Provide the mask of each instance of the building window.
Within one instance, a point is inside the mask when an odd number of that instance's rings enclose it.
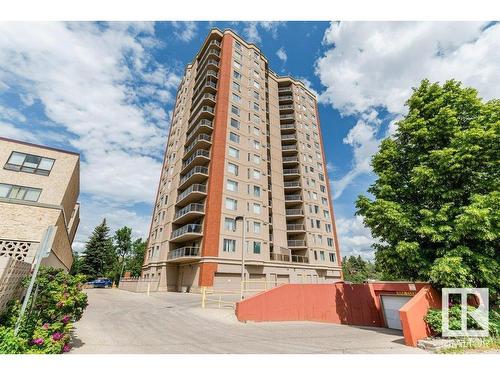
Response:
[[[235,219],[226,217],[224,222],[224,226],[226,230],[233,231],[237,230],[236,229],[236,223]]]
[[[260,136],[260,130],[259,128],[254,126],[253,129],[253,134],[256,136]]]
[[[243,59],[242,58],[242,54],[236,51],[234,52],[235,58],[237,58],[239,60]]]
[[[335,254],[333,253],[329,253],[329,258],[331,263],[332,261],[334,264],[335,260]]]
[[[54,159],[28,154],[13,151],[11,154],[9,159],[5,165],[4,169],[15,171],[19,171],[47,176],[48,176],[52,168],[55,161]]]
[[[242,45],[237,41],[235,41],[235,49],[239,50],[240,52],[242,48]]]
[[[260,156],[255,154],[253,156],[253,163],[258,164],[260,164]]]
[[[260,105],[258,103],[254,102],[253,103],[253,109],[257,111],[260,111]]]
[[[253,84],[254,88],[259,89],[260,89],[260,85],[259,82],[255,81],[253,81]]]
[[[254,114],[252,116],[252,121],[257,124],[260,124],[260,117],[258,115]]]
[[[241,97],[234,93],[232,93],[232,100],[236,102],[241,103]]]
[[[260,96],[259,92],[255,91],[253,93],[253,97],[257,100],[261,99],[260,98]]]
[[[231,113],[238,116],[240,115],[240,109],[237,107],[233,105],[232,105],[231,109]]]
[[[261,223],[259,222],[253,222],[254,233],[256,234],[260,234],[261,232]]]
[[[260,142],[256,140],[254,140],[253,143],[253,148],[257,150],[261,149],[260,148]]]
[[[238,134],[231,132],[230,133],[230,138],[229,136],[230,141],[237,143],[239,143],[240,139],[240,136]]]
[[[240,122],[237,120],[233,118],[231,118],[230,123],[231,126],[237,129],[241,128],[240,127]]]
[[[226,185],[227,190],[234,192],[237,192],[238,190],[238,183],[237,181],[229,180],[228,178]]]
[[[238,176],[238,167],[237,165],[232,163],[228,163],[228,172],[233,174],[237,176]]]
[[[229,147],[229,153],[228,151],[230,157],[237,158],[238,160],[239,156],[239,150],[233,147]]]
[[[260,186],[258,186],[254,185],[253,188],[253,195],[256,197],[260,197],[261,195],[261,190]]]
[[[256,254],[260,254],[261,252],[261,242],[255,241],[253,243],[253,253]]]
[[[241,73],[239,73],[239,72],[235,70],[234,72],[233,70],[233,75],[234,79],[240,80],[241,78]]]
[[[233,210],[233,211],[237,210],[237,200],[230,198],[226,198],[225,203],[225,208],[229,210]]]
[[[261,205],[258,203],[253,203],[253,213],[258,214],[262,213],[261,212]]]
[[[329,247],[333,247],[333,239],[331,238],[327,238],[327,244]]]
[[[253,178],[259,180],[261,176],[261,174],[259,170],[254,169],[253,172]]]
[[[236,241],[231,239],[224,239],[223,242],[223,251],[226,252],[235,252],[236,245]]]
[[[0,184],[0,198],[5,198],[35,202],[37,202],[42,190],[40,189],[33,188],[15,185],[5,184]]]
[[[324,251],[320,251],[320,260],[324,261],[325,259],[325,255]]]
[[[233,61],[233,64],[235,68],[240,69],[242,68],[241,62],[240,64],[238,61]]]

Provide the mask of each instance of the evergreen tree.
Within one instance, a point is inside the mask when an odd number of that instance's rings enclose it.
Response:
[[[463,88],[460,83],[452,80],[441,85],[424,80],[407,102],[408,113],[399,123],[394,136],[384,140],[372,161],[373,168],[378,177],[369,190],[374,199],[364,196],[359,197],[357,201],[358,214],[363,215],[365,223],[380,243],[376,245],[376,264],[386,278],[431,281],[436,287],[460,287],[473,286],[490,288],[493,301],[500,284],[500,100],[482,101],[473,88]]]
[[[349,281],[355,283],[359,283],[364,282],[371,279],[377,279],[378,277],[373,263],[364,260],[358,255],[357,257],[355,256],[344,257],[342,261],[343,276],[345,281]]]
[[[83,259],[84,259],[83,256],[78,253],[74,251],[73,252],[73,262],[70,270],[70,274],[73,275],[81,274],[82,273]]]
[[[86,244],[83,256],[82,273],[88,276],[89,280],[108,275],[113,269],[116,262],[116,252],[113,244],[112,239],[109,235],[110,229],[107,225],[105,218],[103,222],[95,228],[92,234]]]

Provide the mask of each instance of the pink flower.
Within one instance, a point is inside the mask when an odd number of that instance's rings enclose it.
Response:
[[[46,330],[49,328],[49,323],[44,323],[42,326],[43,329]]]
[[[59,341],[63,336],[63,334],[59,332],[56,332],[52,334],[52,339],[55,341]]]
[[[64,315],[61,321],[63,324],[69,323],[67,322],[70,320],[70,316],[68,315]]]
[[[32,340],[32,344],[39,346],[43,345],[44,341],[44,339],[42,338],[37,338]]]
[[[70,345],[66,343],[63,347],[63,352],[69,352],[71,350],[71,346]]]

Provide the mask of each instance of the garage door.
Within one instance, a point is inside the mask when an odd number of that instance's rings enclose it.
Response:
[[[402,330],[402,328],[399,313],[399,309],[407,303],[412,297],[407,296],[389,295],[382,295],[381,297],[384,316],[386,321],[387,327],[393,329]]]
[[[241,274],[233,273],[215,273],[213,287],[215,291],[240,291],[241,287],[240,280],[241,282]]]

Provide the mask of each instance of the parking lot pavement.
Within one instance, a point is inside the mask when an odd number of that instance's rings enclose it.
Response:
[[[75,326],[72,353],[78,354],[89,353],[193,353],[335,353],[424,353],[419,349],[405,346],[400,332],[383,328],[358,327],[324,323],[302,322],[244,323],[238,322],[232,310],[211,308],[204,309],[200,308],[200,295],[194,294],[166,293],[153,293],[149,296],[115,289],[87,289],[89,305],[82,318]]]

